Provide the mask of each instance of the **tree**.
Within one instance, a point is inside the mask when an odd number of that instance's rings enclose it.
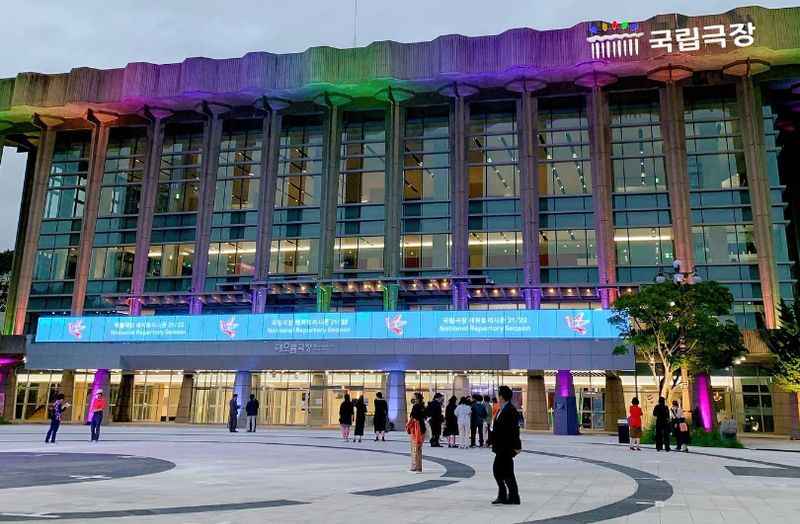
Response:
[[[681,379],[680,369],[683,365],[696,372],[706,372],[712,369],[729,366],[737,358],[746,352],[740,330],[733,321],[719,318],[730,314],[734,297],[728,289],[713,281],[698,282],[692,285],[668,281],[642,287],[638,293],[624,295],[618,298],[613,307],[614,312],[609,321],[620,330],[623,343],[614,350],[616,354],[625,354],[633,347],[638,359],[647,362],[655,382],[659,385],[659,394],[669,400]]]
[[[776,384],[791,394],[792,424],[791,434],[793,439],[800,438],[800,420],[798,420],[798,393],[800,393],[800,301],[795,300],[791,306],[781,301],[778,328],[769,330],[761,329],[760,334],[770,350],[774,357],[773,370],[773,376]]]

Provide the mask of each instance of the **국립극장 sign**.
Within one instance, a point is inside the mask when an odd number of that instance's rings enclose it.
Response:
[[[597,22],[589,24],[589,33],[586,39],[591,46],[592,59],[609,59],[639,56],[641,47],[662,51],[669,54],[674,52],[687,53],[709,48],[724,49],[731,47],[735,48],[750,47],[755,41],[754,35],[756,28],[752,22],[735,23],[724,25],[713,25],[672,29],[661,29],[645,32],[639,23],[615,21],[611,22]]]
[[[197,315],[170,316],[44,317],[39,319],[35,341],[65,343],[205,341],[245,341],[249,340],[290,341],[352,339],[446,339],[461,338],[474,339],[499,338],[618,338],[619,332],[607,322],[612,312],[605,310],[507,310],[503,311],[431,311],[263,314]]]

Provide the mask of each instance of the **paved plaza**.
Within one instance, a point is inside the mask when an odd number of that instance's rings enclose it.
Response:
[[[492,453],[485,449],[425,448],[424,474],[409,474],[408,444],[403,433],[390,433],[390,442],[343,443],[335,431],[275,428],[232,434],[217,426],[116,426],[104,428],[102,442],[88,443],[88,427],[64,426],[57,446],[42,443],[46,426],[0,426],[0,523],[29,521],[202,523],[337,522],[513,523],[532,522],[586,523],[590,522],[671,523],[793,523],[800,512],[800,445],[784,440],[752,439],[747,450],[693,449],[691,453],[657,453],[651,447],[635,454],[609,436],[558,437],[545,434],[524,434],[525,453],[515,460],[523,504],[519,506],[490,506],[496,490],[491,471]]]

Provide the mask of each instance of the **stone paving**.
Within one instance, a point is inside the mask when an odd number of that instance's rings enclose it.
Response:
[[[0,426],[0,523],[27,521],[181,523],[347,522],[502,523],[545,522],[560,523],[621,522],[634,523],[735,523],[790,524],[800,516],[800,444],[786,440],[751,439],[746,450],[693,448],[691,453],[658,453],[649,448],[633,453],[610,436],[557,437],[545,434],[523,434],[525,452],[515,460],[523,504],[519,506],[490,506],[496,490],[491,473],[492,453],[485,449],[425,448],[424,474],[409,474],[408,445],[402,433],[391,433],[389,442],[344,443],[335,431],[276,428],[233,434],[218,426],[112,426],[104,428],[100,443],[88,443],[88,427],[63,425],[56,445],[43,444],[45,425]]]

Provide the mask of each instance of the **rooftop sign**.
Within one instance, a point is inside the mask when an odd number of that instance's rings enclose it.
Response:
[[[476,339],[499,338],[533,339],[542,338],[618,338],[618,332],[607,322],[612,312],[605,310],[508,310],[504,311],[463,311],[385,312],[198,315],[126,317],[43,317],[39,319],[35,342],[78,343],[113,342],[231,341],[287,341],[358,339],[390,340],[395,339]]]

